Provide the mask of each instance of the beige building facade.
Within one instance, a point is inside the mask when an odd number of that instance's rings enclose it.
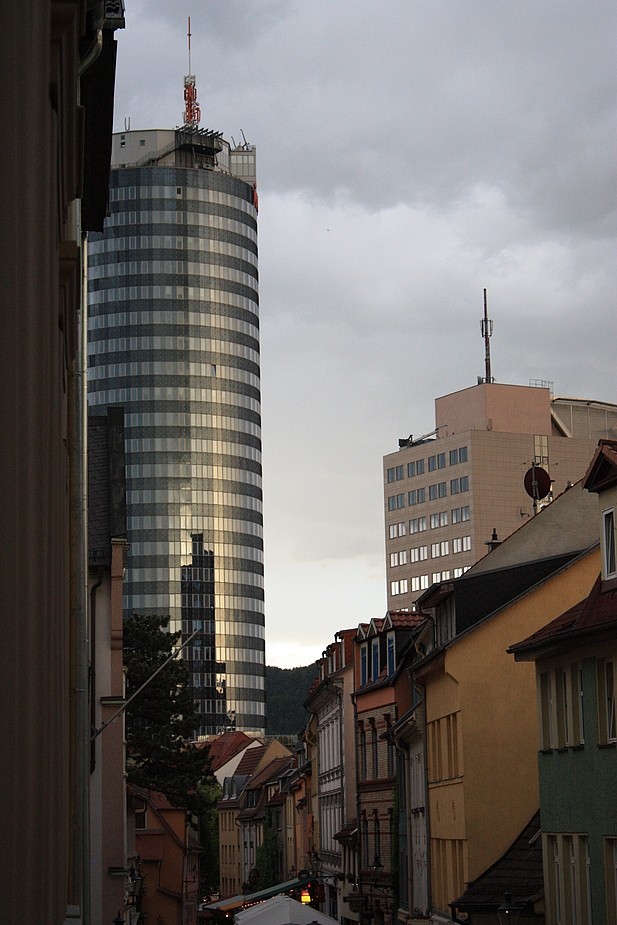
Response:
[[[410,609],[421,593],[434,583],[458,577],[488,552],[492,538],[505,539],[546,503],[582,477],[599,439],[613,437],[617,432],[617,404],[552,397],[549,387],[480,383],[475,386],[435,399],[435,432],[423,438],[400,440],[399,450],[383,457],[387,593],[388,609]],[[534,464],[543,468],[550,476],[550,492],[535,504],[525,488],[525,475]]]

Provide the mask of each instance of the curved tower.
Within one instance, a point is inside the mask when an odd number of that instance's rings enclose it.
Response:
[[[92,411],[121,405],[125,412],[129,554],[125,586],[125,613],[169,614],[171,630],[181,629],[184,637],[200,630],[185,651],[203,721],[198,734],[218,732],[229,726],[262,734],[265,729],[265,673],[257,230],[254,147],[247,144],[233,150],[220,134],[188,124],[177,130],[130,131],[114,136],[109,214],[103,234],[92,234],[89,245],[89,403]]]

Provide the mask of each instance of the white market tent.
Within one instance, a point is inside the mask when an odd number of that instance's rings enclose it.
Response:
[[[236,913],[234,919],[235,925],[338,925],[336,920],[308,906],[298,902],[286,895],[282,894]]]

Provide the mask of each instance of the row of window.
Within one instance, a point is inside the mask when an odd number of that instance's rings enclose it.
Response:
[[[408,593],[409,591],[416,592],[428,589],[431,583],[437,583],[460,577],[468,570],[469,566],[463,566],[432,573],[431,575],[427,574],[413,576],[411,579],[403,579],[391,581],[390,586],[390,592],[391,596],[395,596]]]
[[[575,662],[569,665],[543,671],[539,674],[539,696],[541,713],[540,746],[543,750],[582,746],[585,742],[584,709],[584,683],[582,662]],[[617,744],[617,670],[616,659],[597,659],[595,680],[598,712],[598,743],[602,745]]]
[[[379,679],[383,666],[383,637],[375,637],[370,642],[370,651],[368,641],[362,644],[360,650],[360,682],[362,686]],[[388,678],[395,673],[395,641],[394,632],[389,632],[386,638],[385,645],[385,666]]]
[[[444,540],[430,545],[430,558],[437,558],[450,554],[450,540]],[[452,549],[452,553],[455,554],[471,550],[471,535],[455,538],[451,541]],[[413,547],[409,551],[409,561],[412,563],[428,559],[429,545],[422,545]],[[394,567],[407,565],[408,561],[408,550],[406,549],[390,553],[390,567]]]
[[[431,529],[447,526],[449,521],[453,524],[466,522],[470,520],[470,506],[466,506],[458,508],[453,508],[450,512],[446,511],[438,512],[431,514],[429,518],[422,516],[412,519],[408,522],[404,521],[389,525],[389,539],[393,539],[406,536],[408,530],[410,535],[426,531],[429,524]]]
[[[171,210],[146,209],[137,211],[124,211],[107,216],[105,220],[105,230],[109,232],[111,228],[123,229],[130,227],[149,226],[161,230],[161,226],[166,225],[170,228],[181,226],[186,227],[186,235],[194,234],[192,228],[206,227],[230,231],[244,236],[250,240],[256,241],[256,233],[250,224],[234,217],[242,203],[238,201],[234,208],[226,207],[227,214],[223,216],[199,210],[178,212]],[[205,204],[206,211],[209,204]]]
[[[387,501],[388,511],[393,511],[404,508],[406,505],[413,506],[426,502],[426,500],[432,501],[447,497],[448,493],[448,482],[443,482],[435,483],[428,486],[428,492],[426,487],[415,489],[408,492],[389,496]],[[450,480],[449,489],[450,495],[455,495],[460,493],[469,491],[469,476],[462,476],[462,477]]]
[[[408,463],[406,467],[402,465],[391,467],[386,470],[386,479],[388,483],[398,481],[404,478],[405,474],[409,478],[424,474],[427,471],[434,471],[445,468],[447,459],[451,466],[468,461],[468,449],[466,446],[450,450],[448,454],[444,452],[429,456],[426,460],[423,458]]]

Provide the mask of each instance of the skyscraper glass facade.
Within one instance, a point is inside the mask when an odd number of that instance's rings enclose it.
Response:
[[[265,730],[265,671],[259,334],[256,197],[251,182],[256,154],[250,145],[234,151],[216,133],[179,131],[130,133],[114,137],[109,215],[104,233],[92,235],[89,242],[89,404],[97,408],[119,405],[125,409],[128,525],[130,548],[125,586],[125,613],[156,613],[170,616],[170,628],[187,635],[200,630],[185,652],[203,721],[198,733],[217,732],[228,726],[259,733]],[[238,164],[242,179],[232,175],[230,165]]]

